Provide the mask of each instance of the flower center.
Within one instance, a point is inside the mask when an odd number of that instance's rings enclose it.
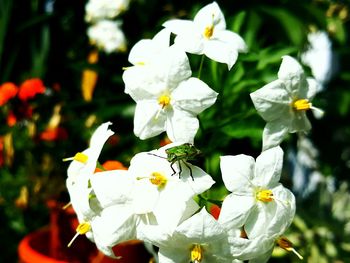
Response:
[[[196,263],[200,263],[203,259],[203,248],[198,244],[194,244],[190,252],[191,261],[190,262]]]
[[[76,238],[80,235],[86,234],[87,232],[91,230],[91,226],[90,223],[84,221],[82,222],[78,225],[76,229],[76,233],[74,237],[72,239],[67,246],[68,247],[70,247]]]
[[[304,99],[299,99],[295,101],[292,104],[293,109],[295,109],[297,111],[305,111],[311,109],[312,105],[313,104],[308,101],[310,100]]]
[[[285,237],[280,237],[277,241],[278,246],[286,250],[286,251],[294,253],[301,261],[303,258],[293,247],[293,245],[291,241],[290,241]]]
[[[162,108],[163,109],[170,104],[171,99],[170,96],[166,95],[161,95],[158,99],[159,106],[160,104]]]
[[[270,202],[274,200],[272,191],[271,190],[263,189],[262,190],[258,190],[256,193],[256,199],[260,201],[265,202],[265,203]]]
[[[209,26],[205,27],[203,34],[206,39],[210,39],[212,37],[214,29],[214,25]]]
[[[162,173],[158,172],[153,172],[150,176],[142,177],[138,177],[135,179],[139,180],[144,179],[148,179],[153,185],[158,186],[158,189],[163,189],[166,184],[168,180]]]
[[[167,182],[167,178],[162,174],[158,172],[153,172],[150,177],[149,179],[152,184],[157,186],[160,187],[164,187]]]
[[[80,162],[85,164],[88,160],[88,156],[82,153],[78,152],[79,153],[76,153],[74,157],[72,157],[64,158],[63,161],[72,161],[72,160]]]

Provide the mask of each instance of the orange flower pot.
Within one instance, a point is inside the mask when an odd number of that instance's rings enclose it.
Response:
[[[151,256],[145,248],[142,241],[137,240],[133,240],[121,243],[114,247],[115,254],[121,257],[120,259],[113,259],[106,256],[97,250],[96,245],[88,240],[84,235],[79,236],[74,242],[72,246],[68,248],[67,245],[72,238],[76,234],[75,230],[78,224],[74,211],[71,207],[65,210],[61,209],[63,205],[54,201],[49,201],[48,206],[50,210],[50,225],[33,232],[24,237],[19,244],[18,249],[19,262],[22,263],[114,263],[149,263]]]

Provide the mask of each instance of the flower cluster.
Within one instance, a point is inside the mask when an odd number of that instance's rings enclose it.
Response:
[[[122,23],[121,20],[113,20],[128,8],[129,4],[129,0],[89,0],[85,7],[86,14],[85,18],[86,22],[91,24],[88,29],[87,33],[91,43],[107,53],[125,51],[126,47],[126,40],[123,32],[121,28]]]
[[[104,144],[113,133],[109,128],[110,122],[103,123],[91,137],[89,148],[66,160],[72,160],[68,170],[67,187],[80,223],[77,229],[77,236],[84,233],[105,255],[118,258],[118,252],[111,249],[118,243],[132,239],[140,239],[157,247],[159,262],[240,262],[248,260],[252,262],[267,262],[276,243],[283,248],[296,253],[290,242],[282,236],[293,220],[296,208],[294,194],[280,183],[284,154],[280,144],[287,133],[306,131],[311,127],[306,115],[308,109],[319,111],[310,102],[315,93],[317,84],[315,80],[306,77],[300,64],[291,56],[284,56],[277,79],[251,94],[252,100],[258,112],[267,122],[263,136],[263,152],[255,159],[245,154],[220,156],[220,165],[223,183],[230,193],[224,198],[217,220],[207,211],[207,207],[196,202],[198,196],[211,188],[215,182],[212,177],[199,167],[190,163],[199,153],[194,144],[199,125],[197,115],[214,105],[218,94],[199,78],[193,77],[186,52],[206,56],[215,61],[226,64],[230,70],[237,60],[238,53],[248,51],[245,42],[239,35],[226,29],[225,18],[217,3],[213,2],[199,10],[193,21],[185,20],[173,20],[163,23],[164,28],[151,39],[144,39],[135,44],[129,55],[130,67],[126,67],[123,76],[125,91],[136,103],[134,119],[134,134],[141,139],[147,139],[165,132],[172,143],[155,150],[139,153],[132,157],[128,170],[96,170],[98,158]],[[171,44],[170,33],[177,35]]]
[[[45,93],[46,89],[41,79],[35,78],[24,80],[19,86],[11,82],[7,82],[0,85],[0,105],[7,117],[7,122],[8,126],[12,127],[19,120],[29,118],[32,116],[33,109],[29,102],[32,99],[38,94],[42,94]],[[9,105],[12,103],[14,105]]]

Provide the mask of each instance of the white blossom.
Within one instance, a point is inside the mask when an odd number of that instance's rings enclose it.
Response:
[[[130,0],[89,0],[86,5],[85,8],[86,15],[85,16],[85,20],[88,22],[95,22],[99,20],[109,19],[113,19],[121,13],[128,9]]]
[[[135,111],[134,122],[134,134],[143,140],[157,135],[165,131],[172,142],[179,141],[193,143],[194,138],[199,127],[197,115],[209,107],[216,101],[217,93],[211,89],[202,81],[196,78],[190,77],[191,71],[188,59],[185,52],[179,49],[175,46],[160,48],[158,53],[155,57],[144,56],[147,63],[143,63],[142,56],[140,56],[142,62],[130,68],[127,68],[123,75],[123,79],[125,84],[125,92],[129,94],[137,103]],[[144,46],[151,47],[150,50],[154,50],[153,42],[143,42]],[[146,54],[146,48],[143,53],[137,51],[137,53]],[[163,47],[164,41],[161,41],[161,46]],[[132,59],[137,56],[131,55]],[[154,45],[158,47],[158,42]]]
[[[311,129],[311,125],[306,115],[306,111],[310,109],[316,112],[323,112],[312,105],[311,101],[316,93],[318,83],[312,78],[306,78],[303,70],[300,64],[293,58],[289,56],[284,56],[278,74],[278,79],[270,83],[250,94],[252,100],[257,111],[267,123],[263,132],[263,150],[279,145],[287,133],[306,132]]]
[[[118,52],[122,52],[126,50],[126,41],[125,36],[121,28],[121,22],[119,21],[104,20],[100,20],[94,24],[90,25],[87,31],[87,33],[91,43],[95,45],[99,48],[107,53]]]
[[[243,39],[237,34],[226,29],[226,24],[224,16],[220,8],[216,2],[213,3],[209,4],[198,11],[193,21],[189,20],[181,20],[177,19],[168,21],[163,24],[163,26],[169,29],[176,35],[175,44],[187,52],[200,55],[203,54],[215,61],[227,64],[229,71],[237,60],[238,52],[245,52],[247,47]]]

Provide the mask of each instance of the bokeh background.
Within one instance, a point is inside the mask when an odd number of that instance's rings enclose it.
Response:
[[[49,223],[51,214],[46,203],[51,199],[64,203],[69,201],[65,185],[67,164],[61,160],[87,148],[90,136],[96,127],[103,122],[112,121],[116,134],[109,140],[99,161],[118,160],[126,166],[134,154],[160,147],[166,140],[165,134],[143,141],[133,135],[133,112],[135,104],[125,92],[122,79],[123,67],[129,66],[128,53],[136,42],[144,38],[151,38],[162,29],[162,22],[172,18],[192,19],[198,10],[210,1],[160,0],[131,0],[128,9],[118,16],[126,41],[126,49],[115,52],[106,52],[90,41],[86,32],[91,24],[85,21],[85,0],[0,0],[0,85],[10,82],[20,87],[27,79],[40,79],[46,89],[25,101],[16,96],[0,105],[0,262],[17,262],[17,247],[20,240],[27,234]],[[248,94],[276,78],[282,55],[290,55],[300,60],[303,54],[310,46],[307,35],[313,32],[324,32],[330,39],[332,56],[330,60],[320,60],[319,65],[330,69],[328,78],[312,103],[326,112],[322,118],[308,114],[313,130],[307,135],[292,134],[281,144],[286,154],[282,181],[297,196],[297,212],[294,222],[286,235],[304,257],[304,262],[350,262],[350,195],[349,188],[350,166],[350,13],[350,1],[304,0],[237,1],[217,0],[226,18],[227,27],[244,37],[250,52],[240,55],[235,66],[228,73],[226,65],[205,61],[201,78],[220,94],[216,105],[199,115],[203,127],[196,136],[196,146],[204,152],[200,165],[220,183],[219,155],[246,153],[255,157],[260,154],[262,131],[265,123],[256,112]],[[276,249],[270,262],[299,262],[296,256]],[[194,76],[198,68],[200,57],[189,55]],[[207,194],[212,197],[220,196],[223,192],[218,188]],[[306,73],[311,76],[315,73],[304,63]]]

